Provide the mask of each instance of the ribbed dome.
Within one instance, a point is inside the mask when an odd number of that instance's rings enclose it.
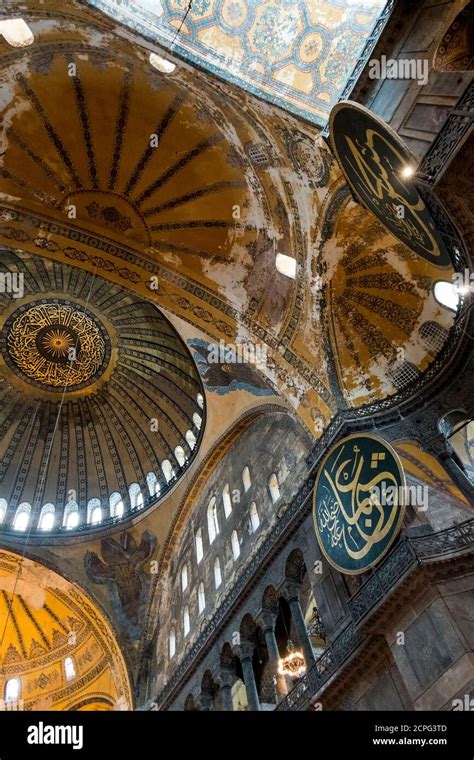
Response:
[[[0,424],[2,428],[0,482],[0,514],[3,530],[40,530],[42,536],[51,531],[91,528],[108,519],[118,520],[128,512],[156,502],[186,468],[196,450],[202,424],[203,392],[199,374],[182,340],[162,313],[153,305],[100,278],[56,262],[47,262],[30,254],[2,250],[1,255],[3,274],[10,272],[23,277],[23,292],[1,294],[0,341]]]

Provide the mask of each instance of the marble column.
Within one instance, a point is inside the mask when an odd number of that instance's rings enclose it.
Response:
[[[297,636],[299,645],[303,651],[304,658],[306,663],[307,671],[315,664],[315,659],[311,642],[306,626],[298,595],[298,586],[292,585],[287,587],[287,600],[290,607],[292,620]]]
[[[276,613],[268,612],[262,614],[260,620],[261,626],[264,636],[271,669],[276,681],[276,685],[278,696],[282,699],[288,692],[285,677],[278,673],[278,669],[280,660],[280,654],[275,634]]]
[[[233,711],[232,686],[235,680],[235,675],[230,671],[222,668],[220,678],[220,691],[221,691],[223,707],[225,711]]]
[[[249,709],[253,711],[260,711],[260,704],[255,677],[252,660],[254,649],[254,644],[251,642],[242,642],[238,648],[239,658],[240,658],[246,690]]]

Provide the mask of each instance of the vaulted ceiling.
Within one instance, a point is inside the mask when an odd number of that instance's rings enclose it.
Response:
[[[20,684],[17,709],[32,710],[126,710],[132,708],[131,692],[126,665],[109,623],[79,588],[42,565],[7,551],[0,551],[0,615],[2,621],[0,651],[0,690],[3,696],[8,679],[19,679]],[[71,659],[75,675],[68,680],[65,664],[66,657]]]
[[[431,293],[430,282],[450,274],[418,259],[386,233],[370,214],[352,203],[332,154],[315,129],[231,86],[180,63],[169,76],[151,67],[146,50],[115,35],[98,14],[80,12],[75,3],[57,5],[53,0],[24,13],[36,38],[33,45],[19,50],[0,42],[1,94],[3,109],[0,239],[6,243],[97,274],[158,304],[203,331],[212,341],[251,341],[267,346],[266,382],[293,406],[317,435],[340,405],[359,405],[397,391],[387,367],[390,361],[402,355],[422,371],[434,357],[416,334],[422,322],[440,319],[443,327],[451,326],[451,313],[441,311]],[[292,255],[298,264],[295,281],[275,271],[275,253]]]

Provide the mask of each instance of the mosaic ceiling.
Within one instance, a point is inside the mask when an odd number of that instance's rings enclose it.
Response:
[[[337,101],[385,4],[385,0],[359,0],[355,3],[348,0],[259,0],[194,0],[188,13],[189,0],[88,0],[88,4],[100,9],[116,20],[140,32],[193,63],[243,88],[317,124],[325,124],[331,108]]]
[[[79,528],[87,519],[87,504],[97,498],[104,509],[102,518],[111,516],[106,508],[112,493],[119,493],[126,511],[130,503],[129,487],[133,482],[139,485],[146,505],[163,496],[169,486],[161,465],[166,459],[177,474],[181,470],[174,451],[180,446],[186,459],[183,470],[189,465],[197,451],[203,412],[196,397],[203,391],[199,374],[183,341],[155,306],[98,277],[91,278],[84,271],[27,254],[1,250],[1,273],[14,272],[24,277],[24,296],[13,300],[0,293],[0,478],[2,498],[8,505],[1,527],[11,527],[19,504],[30,504],[32,511],[31,524],[35,532],[43,504],[55,506],[54,530],[61,528],[70,503],[78,505]],[[155,473],[158,485],[150,490],[147,473]],[[23,468],[18,468],[18,452],[23,454]],[[74,353],[71,362],[67,357],[72,348]]]
[[[251,386],[279,395],[293,406],[314,434],[319,435],[339,406],[356,406],[397,392],[390,370],[392,363],[403,357],[421,373],[438,352],[425,345],[419,332],[424,322],[438,322],[442,331],[450,329],[452,314],[437,305],[430,286],[438,278],[449,279],[450,272],[421,260],[391,237],[371,215],[352,202],[337,164],[316,128],[199,70],[181,66],[168,76],[150,66],[147,51],[111,32],[111,22],[100,14],[52,0],[39,4],[32,1],[28,21],[35,36],[34,44],[18,51],[0,42],[2,129],[0,136],[0,240],[45,258],[60,261],[103,278],[158,305],[192,325],[213,343],[257,344],[268,352],[261,381],[252,366]],[[275,271],[275,253],[290,255],[296,262],[295,280]],[[218,373],[205,366],[208,386]]]
[[[0,691],[5,695],[5,684],[10,679],[19,679],[18,710],[132,710],[131,690],[125,663],[109,623],[79,588],[45,567],[8,551],[0,551],[0,617],[2,621],[2,636],[0,648]],[[67,672],[65,665],[66,657],[73,663]]]

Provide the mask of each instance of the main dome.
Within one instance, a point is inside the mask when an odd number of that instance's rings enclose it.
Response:
[[[0,446],[0,528],[4,533],[41,535],[41,539],[93,529],[131,517],[144,508],[152,506],[175,484],[195,455],[203,428],[204,398],[200,375],[182,339],[156,306],[108,282],[71,267],[18,251],[2,250],[1,257],[4,273],[19,278],[24,287],[13,297],[2,293],[0,304],[0,427],[3,431]]]

